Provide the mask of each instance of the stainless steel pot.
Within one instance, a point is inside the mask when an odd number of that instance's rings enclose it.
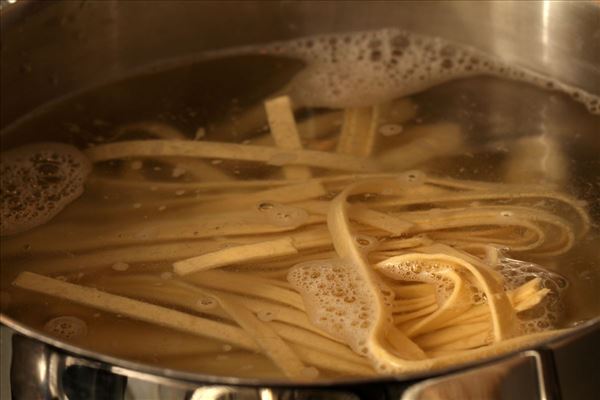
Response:
[[[79,0],[51,1],[3,0],[0,13],[2,29],[0,126],[5,127],[44,104],[102,82],[109,81],[162,61],[228,47],[265,42],[321,33],[399,27],[464,43],[600,95],[600,5],[593,2],[538,2],[363,1],[155,1]],[[291,385],[262,381],[218,378],[150,367],[79,349],[33,331],[2,314],[2,398],[29,399],[103,399],[140,398],[182,399],[359,399],[492,398],[590,398],[598,393],[597,362],[600,358],[600,320],[590,321],[569,336],[503,357],[439,372],[434,376],[418,375],[396,379],[327,382],[316,385]]]

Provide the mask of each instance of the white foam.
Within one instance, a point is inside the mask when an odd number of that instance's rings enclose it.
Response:
[[[288,274],[288,280],[292,285],[302,296],[309,316],[312,322],[331,335],[338,338],[348,344],[358,353],[364,355],[369,354],[366,345],[370,327],[374,324],[377,313],[369,290],[362,279],[348,261],[337,259],[328,259],[305,262],[295,265]]]
[[[85,180],[91,169],[91,164],[83,154],[73,146],[57,143],[37,143],[10,150],[2,154],[0,163],[2,183],[1,192],[1,199],[2,205],[0,227],[1,236],[17,234],[26,231],[49,221],[67,205],[82,194]]]
[[[405,260],[401,262],[393,264],[386,264],[386,268],[381,271],[384,275],[388,275],[396,280],[411,282],[426,282],[434,285],[436,290],[436,296],[440,304],[444,303],[450,296],[454,288],[454,284],[449,278],[445,276],[445,272],[451,271],[456,274],[461,275],[464,273],[452,264],[441,261],[421,260]],[[470,292],[474,304],[481,304],[485,302],[485,294],[477,287],[469,283],[468,279],[465,276],[463,281]]]
[[[591,113],[600,114],[600,97],[543,76],[535,72],[507,64],[478,50],[439,38],[425,36],[398,29],[384,29],[382,30],[317,36],[270,44],[252,50],[264,54],[276,54],[300,59],[308,65],[293,80],[290,89],[295,104],[307,106],[336,108],[366,106],[419,92],[437,84],[460,78],[484,74],[493,75],[527,82],[542,87],[563,92],[585,105]]]
[[[562,300],[569,283],[567,279],[538,265],[528,262],[513,259],[506,257],[501,257],[498,264],[497,269],[503,276],[505,280],[505,289],[510,290],[514,289],[535,278],[541,278],[541,287],[549,289],[550,291],[539,304],[530,309],[518,314],[521,327],[523,333],[530,333],[542,331],[555,327],[564,309]]]

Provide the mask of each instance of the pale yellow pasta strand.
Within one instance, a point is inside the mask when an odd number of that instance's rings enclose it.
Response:
[[[151,304],[111,294],[95,289],[66,282],[29,272],[23,272],[12,282],[15,286],[51,296],[56,297],[112,313],[121,314],[131,318],[174,329],[180,331],[224,341],[243,348],[258,351],[258,347],[240,328]]]
[[[282,96],[264,102],[271,135],[273,136],[276,146],[283,149],[299,150],[303,148],[295,121],[290,99],[286,96]],[[312,174],[309,168],[305,166],[292,166],[283,166],[283,171],[286,178],[296,180],[305,180],[311,178]]]
[[[212,270],[199,273],[186,276],[185,281],[204,287],[219,289],[241,294],[272,300],[291,306],[299,310],[304,311],[304,305],[302,300],[296,292],[271,284],[267,279],[259,278],[246,274]]]
[[[353,220],[362,224],[374,227],[390,233],[394,236],[398,236],[404,234],[412,228],[414,224],[398,217],[367,208],[366,206],[356,205],[349,208],[349,217]]]
[[[162,139],[183,140],[188,140],[188,137],[182,132],[171,125],[155,121],[144,121],[122,125],[117,129],[115,135],[112,139],[119,137],[129,132],[143,132],[153,137]],[[195,177],[207,180],[220,181],[227,181],[233,179],[222,171],[200,160],[181,159],[171,163],[175,167],[185,168]]]
[[[377,167],[369,160],[352,156],[309,150],[284,150],[270,147],[218,142],[200,141],[188,142],[164,140],[149,140],[145,141],[128,141],[105,144],[86,149],[85,154],[94,162],[104,161],[127,158],[159,157],[163,156],[178,157],[213,158],[250,161],[260,162],[278,166],[291,165],[301,165],[343,171],[370,172],[376,171]]]
[[[436,123],[438,124],[416,125],[406,130],[403,134],[410,137],[415,137],[415,139],[404,146],[396,147],[383,153],[378,155],[377,161],[383,170],[403,171],[437,157],[454,155],[464,150],[463,135],[461,128],[457,125],[452,123]]]
[[[279,239],[231,247],[226,248],[194,257],[175,262],[173,265],[174,272],[180,275],[185,275],[210,269],[217,268],[241,262],[252,262],[272,259],[273,258],[297,254],[298,250],[294,247],[292,237],[284,237]]]
[[[344,113],[344,119],[336,150],[339,153],[364,157],[369,157],[374,148],[380,111],[380,106],[373,107],[351,108],[346,109]]]
[[[284,373],[287,377],[297,379],[307,379],[306,367],[292,348],[287,345],[274,329],[267,324],[261,321],[249,310],[242,303],[228,296],[220,294],[216,297],[220,305],[256,342],[259,347]]]
[[[299,354],[306,363],[318,366],[320,368],[343,373],[355,376],[371,376],[376,374],[371,367],[348,361],[339,357],[328,354],[299,343],[293,343],[289,345]]]
[[[297,309],[269,299],[249,297],[239,294],[227,292],[219,289],[210,288],[210,291],[216,293],[226,293],[244,302],[244,305],[256,313],[267,314],[274,321],[279,321],[296,326],[305,330],[310,331],[336,342],[337,340],[314,325],[309,321],[306,313]]]
[[[347,199],[351,195],[359,193],[370,192],[373,188],[381,190],[382,184],[391,183],[391,181],[379,180],[356,183],[347,187],[332,201],[327,221],[336,252],[341,259],[349,260],[358,275],[364,280],[364,284],[369,288],[374,309],[376,315],[374,324],[370,328],[366,339],[370,356],[379,362],[383,360],[397,359],[397,357],[391,354],[384,346],[380,332],[386,331],[388,323],[388,317],[374,273],[369,265],[365,255],[357,246],[350,229],[350,223],[347,210],[348,206]],[[401,337],[405,344],[404,351],[408,358],[421,350],[407,337]],[[396,335],[405,335],[400,330]],[[398,182],[393,182],[392,186]]]
[[[361,365],[369,366],[368,361],[354,353],[350,348],[345,345],[319,335],[307,330],[301,329],[289,324],[278,322],[270,322],[270,324],[277,333],[289,341],[311,347],[321,351],[344,359],[351,362]]]

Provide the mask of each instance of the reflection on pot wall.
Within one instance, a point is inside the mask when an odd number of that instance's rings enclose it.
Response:
[[[35,2],[27,0],[3,7],[1,77],[3,99],[11,99],[2,103],[2,126],[47,101],[82,88],[108,80],[159,61],[193,55],[204,51],[328,32],[375,29],[384,26],[397,26],[427,34],[438,35],[479,48],[493,54],[500,54],[506,61],[522,65],[558,78],[562,81],[600,93],[600,85],[596,66],[600,61],[600,36],[597,13],[589,11],[594,5],[579,2],[571,4],[549,1],[524,3],[508,1],[483,3],[406,1],[391,7],[387,1],[359,2],[295,2],[291,1],[269,2],[166,1],[154,2],[149,8],[145,2],[89,1]]]

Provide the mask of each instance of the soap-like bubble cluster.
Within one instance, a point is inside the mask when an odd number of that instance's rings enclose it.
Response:
[[[600,97],[518,67],[509,65],[478,50],[439,38],[426,36],[398,29],[384,29],[375,31],[322,35],[275,43],[252,50],[270,54],[277,54],[300,59],[308,66],[296,76],[291,84],[290,90],[295,103],[304,106],[337,108],[366,106],[416,93],[443,82],[476,75],[488,74],[526,82],[545,88],[563,92],[585,105],[589,111],[596,114],[600,113]]]
[[[45,324],[44,329],[47,332],[62,339],[73,340],[83,337],[87,334],[87,324],[79,318],[71,316],[61,316],[50,320]]]
[[[387,263],[379,269],[384,274],[398,280],[410,282],[422,282],[429,283],[435,286],[437,300],[439,304],[443,304],[450,296],[454,289],[454,283],[448,276],[449,272],[455,274],[462,278],[463,284],[470,293],[472,303],[477,304],[482,304],[486,302],[486,296],[480,289],[470,283],[462,270],[449,263],[442,260],[414,259],[408,259],[393,263]]]
[[[333,336],[339,338],[350,345],[358,354],[368,355],[368,349],[366,345],[369,330],[377,315],[370,291],[349,261],[338,259],[330,259],[305,262],[295,265],[288,274],[288,280],[292,285],[302,296],[310,318],[319,327]]]
[[[383,282],[379,281],[377,284],[379,290],[381,295],[382,300],[385,306],[389,309],[392,307],[396,296],[393,290],[387,285]],[[390,314],[390,323],[392,320],[392,318]]]
[[[73,146],[57,143],[38,143],[13,149],[3,153],[0,163],[2,184],[0,194],[2,205],[0,227],[1,236],[17,234],[26,231],[49,221],[67,205],[81,195],[86,178],[91,170],[91,164],[83,154]]]
[[[501,257],[498,264],[497,269],[504,277],[506,290],[512,290],[535,278],[541,278],[541,287],[549,290],[541,302],[532,308],[518,314],[519,319],[521,323],[521,328],[524,333],[531,333],[546,330],[555,327],[564,309],[562,300],[565,291],[568,287],[569,283],[567,279],[556,273],[549,271],[538,265],[528,262],[513,259],[506,257]]]

